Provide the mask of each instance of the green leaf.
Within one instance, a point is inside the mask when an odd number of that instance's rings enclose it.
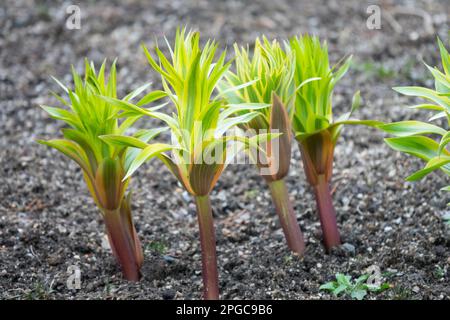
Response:
[[[438,113],[433,116],[429,118],[429,121],[433,121],[447,116],[447,112],[440,112]]]
[[[341,284],[336,287],[336,288],[333,292],[334,295],[337,296],[342,293],[346,291],[348,288],[348,286],[344,284]]]
[[[103,136],[99,136],[99,138],[109,144],[114,145],[125,147],[132,147],[141,149],[145,149],[148,145],[144,142],[139,139],[133,137],[117,135],[101,135]]]
[[[355,283],[357,284],[355,285],[359,285],[365,283],[366,281],[369,277],[369,275],[365,274],[363,275],[362,275],[356,279]]]
[[[76,114],[67,110],[59,108],[49,107],[50,106],[41,105],[41,108],[45,110],[51,117],[55,119],[64,121],[72,127],[80,130],[82,129],[82,125]]]
[[[433,90],[427,88],[417,87],[394,87],[393,89],[398,92],[405,95],[412,96],[416,96],[424,98],[433,102],[446,109],[450,111],[450,99],[441,96],[440,97],[438,93]]]
[[[311,82],[320,80],[323,78],[319,77],[313,77],[308,79],[307,79],[302,82],[296,87],[296,91],[297,91],[307,84]]]
[[[337,286],[337,283],[333,281],[334,282],[329,282],[320,286],[319,289],[320,290],[324,290],[331,291],[331,292],[335,290]]]
[[[93,172],[97,169],[98,163],[102,160],[103,156],[102,153],[102,149],[99,145],[95,139],[90,138],[82,131],[77,131],[79,130],[64,128],[66,129],[62,129],[63,135],[65,139],[74,141],[77,144],[83,149],[87,156],[89,160],[90,165]]]
[[[352,99],[352,104],[350,114],[351,114],[355,111],[360,107],[361,101],[360,91],[358,90],[354,95]]]
[[[391,288],[391,285],[388,283],[383,283],[376,292],[380,293],[381,292],[382,292]]]
[[[174,147],[170,145],[166,144],[156,143],[155,144],[151,144],[144,148],[135,158],[129,166],[129,168],[127,168],[127,172],[125,178],[124,176],[124,180],[131,176],[143,163],[152,158],[156,156],[157,156],[163,152],[168,151],[174,149]]]
[[[192,194],[194,192],[191,187],[187,176],[184,172],[185,168],[183,165],[179,166],[173,161],[170,157],[163,153],[161,153],[157,156],[175,176],[182,185],[188,192]]]
[[[429,110],[442,111],[444,108],[440,106],[429,104],[421,104],[417,105],[414,105],[407,108],[414,109],[422,109]]]
[[[378,127],[384,125],[384,123],[380,121],[374,120],[365,120],[351,119],[349,120],[338,121],[333,123],[332,123],[330,127],[334,127],[344,125],[346,124],[351,125],[361,125],[373,127]]]
[[[124,120],[123,120],[119,126],[117,133],[120,134],[124,134],[128,128],[129,128],[138,120],[143,116],[141,115],[133,115],[131,116],[130,116]]]
[[[149,93],[140,100],[138,101],[136,105],[140,107],[155,101],[167,96],[167,94],[163,91],[158,90]]]
[[[67,87],[63,84],[56,78],[52,76],[51,78],[64,90],[64,92],[68,93],[69,91]]]
[[[385,141],[391,148],[395,150],[413,155],[422,159],[428,161],[433,158],[438,154],[438,143],[431,139],[427,137],[421,136],[405,136],[407,137],[402,137],[386,138]]]
[[[261,115],[261,113],[257,112],[250,112],[245,114],[238,116],[225,119],[219,123],[218,122],[218,126],[216,130],[216,136],[221,136],[230,129],[240,124],[244,124]]]
[[[350,112],[345,114],[335,122],[333,123],[326,129],[330,131],[332,137],[332,141],[336,142],[342,130],[344,125],[362,125],[377,128],[385,123],[379,121],[373,120],[364,120],[352,119],[348,119],[350,116]],[[311,134],[299,134],[295,137],[298,141],[302,141],[312,134],[316,134],[318,132],[311,132]],[[322,130],[318,130],[319,132]]]
[[[179,124],[176,120],[176,119],[167,115],[167,114],[155,111],[152,111],[148,113],[149,116],[160,120],[166,123],[171,129],[174,134],[176,134],[178,129],[179,129]]]
[[[145,129],[139,130],[134,136],[140,140],[144,142],[147,142],[155,137],[161,133],[169,129],[167,128],[169,127],[160,127],[162,128]]]
[[[69,140],[59,139],[52,140],[37,140],[38,143],[42,144],[47,145],[56,149],[64,154],[76,162],[87,174],[91,174],[92,172],[91,168],[89,164],[89,160],[84,150],[76,143]]]
[[[444,45],[440,39],[438,37],[438,44],[442,61],[442,63],[444,70],[447,75],[450,75],[450,56]]]
[[[367,291],[365,290],[360,289],[356,289],[351,292],[351,298],[359,300],[363,300],[366,295],[367,295]]]
[[[281,133],[263,133],[265,134],[260,134],[250,137],[235,135],[228,135],[219,139],[215,141],[215,143],[228,142],[238,142],[244,144],[244,150],[251,150],[253,147],[253,150],[259,150],[262,154],[266,154],[266,150],[262,146],[266,142],[273,139],[280,137]]]
[[[447,149],[446,148],[447,145],[450,141],[450,131],[449,131],[442,137],[440,142],[439,144],[438,153],[439,155],[442,154],[443,151]]]
[[[135,114],[138,114],[149,115],[148,111],[133,104],[127,101],[105,96],[101,96],[99,95],[98,97],[111,105],[116,107],[122,110],[131,112]]]
[[[132,100],[136,97],[138,96],[143,92],[150,87],[151,83],[147,83],[136,89],[131,92],[122,99],[126,101],[130,101]]]
[[[333,82],[338,82],[347,72],[349,68],[351,63],[352,55],[351,55],[347,57],[339,68],[334,74],[334,77]],[[334,69],[336,66],[332,68]]]
[[[234,86],[228,87],[227,89],[221,90],[220,89],[220,93],[216,96],[216,99],[226,95],[231,92],[239,91],[239,90],[247,87],[250,86],[260,80],[261,79],[255,79],[250,81]]]
[[[423,169],[418,171],[406,178],[407,181],[413,181],[418,180],[422,178],[433,171],[440,168],[449,163],[450,163],[450,156],[439,156],[441,157],[436,157],[431,159]]]
[[[177,129],[177,123],[174,119],[169,116],[165,114],[160,112],[152,111],[137,106],[125,101],[108,97],[98,96],[103,100],[120,109],[128,112],[132,115],[138,115],[140,114],[145,115],[162,120],[173,129]]]
[[[260,103],[241,103],[239,104],[228,104],[228,106],[225,110],[221,112],[219,117],[219,121],[223,121],[231,115],[241,112],[246,112],[250,111],[257,110],[265,109],[271,106],[270,104]]]
[[[337,273],[336,276],[336,278],[338,282],[340,285],[351,286],[351,276],[346,275],[341,273]]]
[[[433,68],[428,65],[425,62],[425,64],[428,69],[432,74],[435,79],[435,85],[436,93],[440,96],[445,96],[446,93],[450,95],[450,76],[448,76],[439,71],[437,68]],[[448,105],[450,108],[450,103]]]
[[[446,131],[438,126],[418,121],[402,121],[381,125],[378,127],[388,133],[401,137],[403,136],[407,136],[425,134],[434,134],[445,135]]]

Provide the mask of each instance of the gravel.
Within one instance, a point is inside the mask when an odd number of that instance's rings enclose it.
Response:
[[[164,0],[88,1],[81,6],[81,30],[69,30],[65,26],[69,1],[5,0],[0,5],[0,299],[201,299],[200,251],[194,203],[158,160],[145,165],[132,183],[136,226],[145,250],[142,282],[134,284],[123,280],[107,245],[102,220],[87,191],[78,168],[55,151],[37,144],[35,138],[57,137],[61,125],[47,116],[38,104],[57,104],[48,91],[59,89],[50,79],[51,74],[66,82],[70,81],[70,63],[81,69],[84,56],[99,63],[104,57],[119,58],[119,89],[122,94],[146,82],[158,80],[147,64],[139,44],[142,40],[151,47],[166,34],[170,38],[177,26],[185,24],[201,31],[203,38],[213,37],[230,48],[235,40],[242,45],[262,34],[281,38],[307,31],[328,39],[333,62],[349,52],[354,54],[354,66],[335,90],[335,115],[348,110],[353,92],[360,89],[365,103],[358,112],[358,117],[390,121],[428,117],[427,112],[409,110],[404,106],[415,102],[390,90],[393,85],[433,85],[421,59],[434,66],[439,58],[435,38],[448,39],[449,7],[447,1],[316,1],[246,1]],[[437,190],[446,184],[443,175],[433,174],[419,183],[404,183],[404,178],[422,165],[420,161],[393,151],[383,144],[383,133],[363,127],[346,127],[336,149],[333,181],[334,199],[344,245],[326,255],[321,244],[321,234],[312,193],[305,180],[298,150],[295,146],[288,184],[299,222],[306,236],[307,250],[304,259],[289,254],[266,186],[251,166],[231,165],[220,179],[212,195],[217,236],[221,297],[227,299],[332,299],[336,297],[318,289],[320,285],[333,279],[338,272],[358,277],[369,267],[376,265],[391,288],[379,294],[369,293],[366,299],[450,299],[450,228],[445,222],[447,196]],[[380,4],[382,12],[381,30],[369,30],[366,26],[368,4]],[[68,267],[76,265],[81,270],[81,289],[67,289]],[[421,8],[429,16],[433,33],[428,33],[423,18],[405,12],[404,7]],[[153,121],[141,121],[139,127],[155,125]]]

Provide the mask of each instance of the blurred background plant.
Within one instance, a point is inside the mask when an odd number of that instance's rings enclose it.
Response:
[[[412,120],[396,122],[384,125],[379,128],[396,137],[386,138],[385,141],[389,146],[395,150],[410,154],[426,161],[425,167],[407,177],[406,181],[415,181],[421,179],[430,173],[439,169],[447,175],[450,175],[450,153],[447,149],[447,146],[450,141],[450,131],[439,126],[429,123],[437,120],[443,118],[447,120],[447,128],[450,121],[450,55],[441,40],[437,39],[443,71],[436,67],[433,68],[425,63],[425,65],[433,76],[434,80],[434,89],[414,86],[406,87],[395,87],[394,90],[404,95],[418,97],[428,101],[425,103],[409,107],[413,109],[421,109],[430,110],[436,113],[426,122],[416,121]],[[450,185],[441,189],[445,191],[450,191]],[[428,136],[439,137],[438,142]]]

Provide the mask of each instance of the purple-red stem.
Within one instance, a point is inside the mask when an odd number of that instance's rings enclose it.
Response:
[[[217,267],[216,242],[215,237],[215,233],[212,214],[212,210],[209,195],[195,197],[196,202],[201,244],[202,258],[202,270],[204,299],[209,300],[219,300],[218,272]]]
[[[337,225],[335,209],[334,208],[328,182],[324,175],[319,175],[317,183],[314,187],[315,196],[316,198],[317,208],[323,233],[324,244],[327,251],[329,252],[332,247],[339,246],[341,243],[339,230]]]
[[[133,225],[130,226],[126,216],[122,216],[120,209],[115,210],[104,210],[104,219],[110,244],[112,251],[121,267],[124,278],[130,281],[139,281],[140,277],[140,269],[142,262],[142,250]]]
[[[289,248],[294,252],[300,255],[303,255],[305,248],[304,238],[297,221],[296,216],[291,201],[290,201],[286,185],[284,179],[268,182],[274,204]]]

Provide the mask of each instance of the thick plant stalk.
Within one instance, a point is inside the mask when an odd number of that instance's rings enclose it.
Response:
[[[143,256],[141,244],[138,238],[131,216],[131,212],[127,204],[125,202],[120,209],[113,210],[103,209],[105,224],[111,249],[116,259],[121,267],[124,278],[130,281],[139,281],[140,277],[140,271],[143,261]]]
[[[323,233],[323,239],[326,250],[329,252],[332,248],[341,244],[340,235],[337,224],[335,210],[333,204],[329,186],[328,181],[324,178],[326,177],[322,175],[318,177],[318,183],[313,186],[315,194],[317,206],[318,213]]]
[[[323,237],[325,249],[329,252],[333,246],[338,246],[341,244],[338,226],[336,220],[336,215],[331,196],[329,186],[332,174],[334,149],[334,144],[331,138],[331,135],[326,129],[300,142],[299,145],[301,151],[304,168],[305,173],[308,181],[314,190],[317,205],[317,209],[323,233]]]
[[[202,256],[202,270],[204,299],[209,300],[215,300],[219,299],[218,273],[217,266],[216,244],[214,227],[212,214],[212,210],[209,195],[205,195],[201,196],[195,196],[199,226]]]
[[[291,203],[289,199],[288,192],[284,178],[279,180],[268,182],[274,204],[289,248],[294,252],[300,255],[303,255],[305,248],[304,238],[299,226]]]

